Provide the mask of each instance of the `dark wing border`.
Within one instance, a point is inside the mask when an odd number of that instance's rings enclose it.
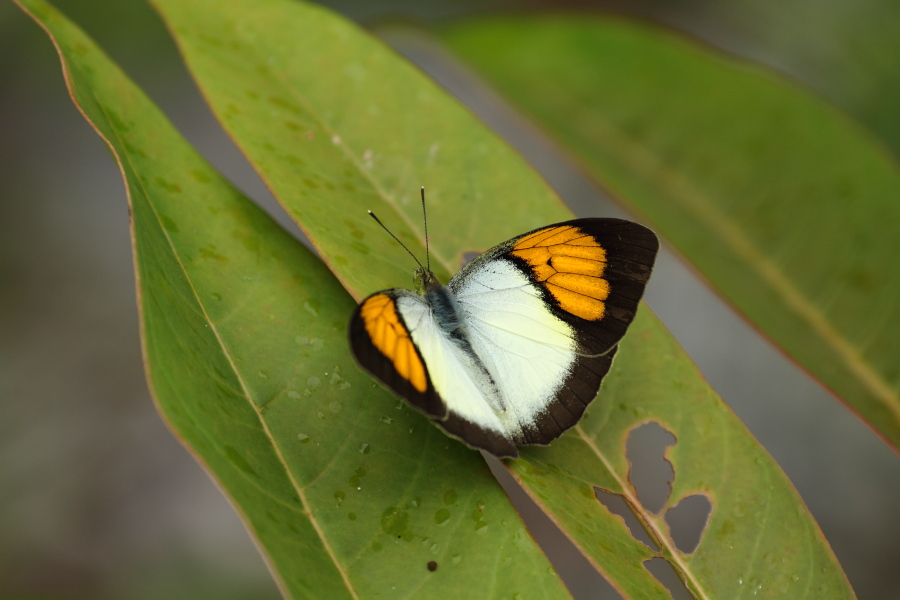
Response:
[[[433,419],[434,423],[440,427],[449,435],[461,441],[472,448],[485,450],[498,458],[518,458],[518,451],[514,442],[494,431],[485,429],[461,418],[456,413],[450,412],[444,420]]]

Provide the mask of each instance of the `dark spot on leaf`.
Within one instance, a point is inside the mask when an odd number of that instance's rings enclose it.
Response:
[[[178,233],[179,229],[177,225],[174,220],[169,217],[165,215],[160,215],[160,221],[162,225],[165,230],[171,233]]]
[[[296,115],[300,115],[300,110],[291,102],[276,96],[269,96],[268,100],[271,104],[289,111]]]
[[[406,511],[393,507],[389,507],[383,512],[381,520],[382,527],[384,531],[397,537],[401,538],[408,528],[409,522],[409,515]]]
[[[427,566],[428,570],[432,572],[436,571],[438,567],[438,565],[436,561],[428,561]]]
[[[211,181],[211,177],[205,172],[198,169],[194,169],[190,171],[191,176],[199,183],[207,183]]]
[[[126,132],[130,130],[129,124],[117,113],[109,110],[106,114],[115,129],[119,130],[121,132]]]
[[[199,253],[202,258],[215,260],[221,263],[227,263],[229,258],[215,251],[215,246],[211,244],[210,246],[206,247],[202,247],[199,249]]]
[[[721,539],[729,536],[733,534],[735,530],[734,522],[727,520],[722,523],[722,525],[716,533],[717,538]]]
[[[354,475],[349,478],[348,482],[350,486],[355,488],[360,486],[362,478],[366,475],[366,471],[363,467],[358,467],[355,471]]]
[[[207,44],[218,48],[223,45],[220,39],[210,35],[204,34],[196,34],[197,38],[201,41]]]
[[[225,446],[224,449],[226,457],[231,463],[245,473],[254,477],[258,477],[256,472],[245,458],[234,448],[230,446]]]

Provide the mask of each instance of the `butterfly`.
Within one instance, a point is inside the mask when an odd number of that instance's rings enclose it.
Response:
[[[658,251],[659,242],[654,232],[634,222],[611,218],[582,218],[540,227],[494,246],[464,266],[445,286],[421,262],[415,273],[417,291],[396,288],[375,292],[362,301],[352,315],[349,330],[350,345],[359,364],[381,382],[426,415],[449,435],[498,457],[518,457],[517,445],[546,445],[579,422],[609,370],[619,343],[636,313]]]

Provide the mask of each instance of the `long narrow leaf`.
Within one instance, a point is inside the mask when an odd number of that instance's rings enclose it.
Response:
[[[148,376],[159,411],[170,427],[223,488],[257,540],[286,598],[503,598],[526,590],[544,599],[568,595],[478,455],[445,438],[421,416],[399,404],[353,366],[345,339],[345,325],[354,303],[322,263],[232,187],[181,138],[161,113],[81,31],[41,0],[22,0],[19,4],[47,30],[58,49],[73,99],[113,152],[123,172],[130,199],[143,340]]]

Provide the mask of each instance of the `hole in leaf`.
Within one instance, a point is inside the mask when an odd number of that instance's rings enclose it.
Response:
[[[470,262],[479,256],[482,252],[471,251],[467,251],[463,253],[462,258],[460,262],[460,269],[466,266]]]
[[[656,423],[647,423],[636,428],[630,433],[626,446],[628,459],[631,465],[629,480],[635,489],[644,508],[650,512],[657,513],[664,507],[671,491],[671,482],[674,477],[673,466],[663,457],[666,448],[676,443],[676,437]]]
[[[663,586],[667,588],[673,600],[695,600],[695,598],[688,589],[679,577],[674,567],[665,559],[661,557],[655,557],[644,562],[644,566]]]
[[[702,534],[706,527],[712,506],[709,500],[706,496],[698,494],[685,497],[675,506],[669,509],[664,516],[669,527],[671,536],[678,550],[685,553],[693,553],[699,544]]]
[[[594,487],[595,495],[600,503],[604,505],[609,511],[623,519],[632,536],[649,548],[654,551],[659,551],[659,546],[642,525],[641,520],[637,517],[627,501],[621,496],[596,487]]]

